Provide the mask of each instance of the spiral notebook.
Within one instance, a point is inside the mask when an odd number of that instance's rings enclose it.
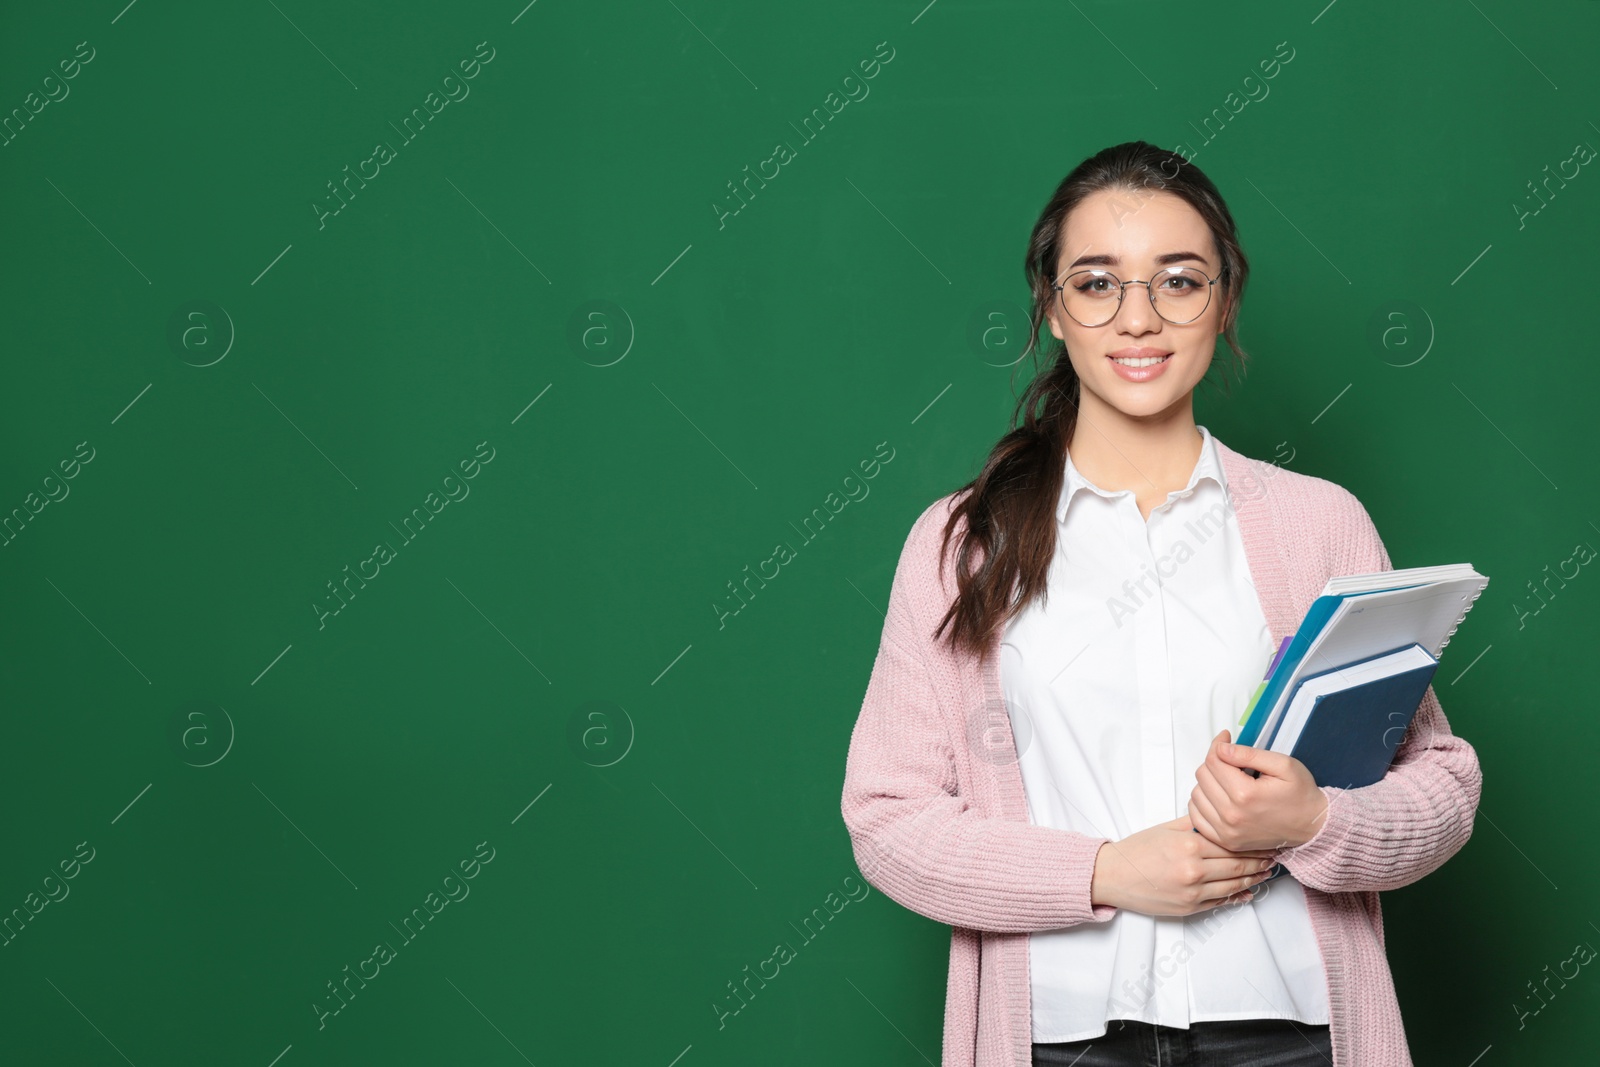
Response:
[[[1253,746],[1259,737],[1271,738],[1298,684],[1307,676],[1332,670],[1415,643],[1437,659],[1490,580],[1467,563],[1335,577],[1327,582],[1321,595],[1313,602],[1266,683],[1242,718],[1237,743]]]

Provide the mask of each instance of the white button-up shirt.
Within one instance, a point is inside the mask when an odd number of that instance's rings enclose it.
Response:
[[[1184,815],[1212,737],[1225,728],[1237,734],[1238,722],[1276,649],[1251,578],[1220,461],[1207,428],[1199,427],[1203,448],[1188,484],[1143,518],[1132,490],[1109,493],[1085,480],[1069,458],[1057,511],[1058,535],[1044,606],[1036,599],[1008,625],[1002,641],[1001,672],[1032,823],[1118,839]],[[1263,885],[1252,903],[1214,907],[1187,917],[1156,917],[1120,908],[1109,922],[1036,932],[1030,937],[1033,1042],[1062,1042],[1102,1036],[1109,1020],[1128,1019],[1186,1028],[1191,1021],[1272,1018],[1329,1023],[1325,972],[1300,883],[1287,873]]]

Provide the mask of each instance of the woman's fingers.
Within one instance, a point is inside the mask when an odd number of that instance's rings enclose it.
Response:
[[[1206,838],[1208,843],[1213,839],[1218,836],[1208,813],[1204,812],[1195,798],[1191,797],[1188,803],[1189,820],[1201,833]],[[1213,848],[1221,848],[1213,844]]]
[[[1220,821],[1220,815],[1212,801],[1203,789],[1196,788],[1191,795],[1188,807],[1192,819],[1202,828],[1202,832],[1214,838],[1220,836],[1215,831],[1215,824]]]
[[[1248,857],[1259,859],[1276,857],[1276,849],[1254,849],[1233,851],[1214,843],[1202,833],[1201,857],[1206,859],[1223,858]],[[1203,829],[1209,830],[1209,825]]]
[[[1270,873],[1270,870],[1253,873],[1249,875],[1235,880],[1237,884],[1237,891],[1247,891],[1255,886],[1265,880]]]
[[[1208,887],[1213,888],[1218,891],[1212,906],[1227,903],[1243,902],[1255,899],[1250,891],[1265,879],[1269,871],[1260,871],[1241,876],[1229,877],[1208,883]]]

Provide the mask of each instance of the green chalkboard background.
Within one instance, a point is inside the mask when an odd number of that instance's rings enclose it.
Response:
[[[1468,560],[1494,580],[1443,659],[1437,688],[1454,729],[1476,745],[1487,779],[1474,838],[1442,871],[1384,897],[1389,951],[1417,1064],[1573,1062],[1591,1047],[1600,976],[1530,992],[1583,942],[1600,943],[1591,664],[1600,576],[1546,581],[1583,545],[1600,545],[1593,264],[1600,176],[1572,159],[1599,146],[1596,2],[1198,5],[628,3],[106,2],[9,10],[0,37],[0,192],[4,192],[0,750],[2,1062],[62,1064],[937,1064],[949,931],[871,890],[805,940],[800,921],[861,882],[838,808],[845,753],[876,649],[892,568],[915,515],[974,474],[1025,380],[1022,249],[1052,187],[1086,154],[1135,137],[1186,149],[1227,195],[1255,269],[1240,326],[1254,365],[1233,393],[1204,389],[1196,418],[1235,449],[1346,485],[1368,506],[1398,567]],[[872,458],[875,478],[737,615],[728,588]],[[735,1015],[727,986],[787,939],[798,957]],[[730,191],[781,143],[795,149],[753,198]],[[1280,51],[1293,54],[1270,81],[1246,80]]]

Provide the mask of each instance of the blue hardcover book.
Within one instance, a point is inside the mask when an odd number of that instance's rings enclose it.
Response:
[[[1437,669],[1438,661],[1417,643],[1302,679],[1281,721],[1264,748],[1287,752],[1306,766],[1319,786],[1355,788],[1375,783],[1384,777]]]

